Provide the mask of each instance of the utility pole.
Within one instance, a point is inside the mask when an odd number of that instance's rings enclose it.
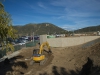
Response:
[[[49,31],[48,34],[49,36]]]
[[[33,33],[33,43],[34,41],[34,31]]]

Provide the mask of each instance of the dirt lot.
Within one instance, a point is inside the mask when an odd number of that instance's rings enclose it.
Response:
[[[82,45],[70,47],[58,48],[52,48],[51,46],[51,49],[53,53],[51,56],[49,55],[45,52],[46,57],[48,57],[48,60],[45,65],[41,66],[40,67],[39,63],[35,63],[34,65],[30,65],[31,57],[34,49],[39,49],[39,46],[38,45],[34,47],[27,48],[20,50],[20,54],[18,56],[11,59],[9,64],[5,64],[4,66],[4,62],[0,63],[0,75],[88,75],[88,73],[92,73],[89,75],[100,75],[100,66],[99,68],[100,64],[100,43],[97,43],[91,46],[86,48]],[[85,73],[86,74],[81,74],[81,73]]]

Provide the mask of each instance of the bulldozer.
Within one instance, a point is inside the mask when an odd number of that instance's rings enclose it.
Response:
[[[40,49],[34,49],[33,52],[32,61],[29,63],[32,65],[37,62],[39,62],[40,65],[44,65],[48,59],[44,54],[44,50],[45,51],[49,54],[50,54],[51,56],[52,52],[51,50],[48,42],[44,42],[40,45]],[[46,45],[48,49],[48,50],[47,52],[44,48]]]

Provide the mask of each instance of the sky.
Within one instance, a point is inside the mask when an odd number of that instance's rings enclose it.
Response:
[[[7,11],[11,16],[13,25],[24,25],[30,23],[51,23],[57,26],[67,30],[74,30],[79,29],[90,26],[100,25],[100,0],[4,0],[3,2],[4,8],[5,6],[5,11]]]

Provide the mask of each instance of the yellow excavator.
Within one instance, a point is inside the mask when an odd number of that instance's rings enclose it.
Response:
[[[32,60],[30,64],[32,65],[34,62],[39,62],[41,64],[39,65],[44,65],[46,62],[48,58],[43,54],[43,51],[45,51],[49,54],[52,54],[52,51],[51,50],[48,42],[45,42],[40,45],[40,49],[34,49],[33,52]],[[46,47],[47,45],[48,51],[44,50],[45,45]]]

